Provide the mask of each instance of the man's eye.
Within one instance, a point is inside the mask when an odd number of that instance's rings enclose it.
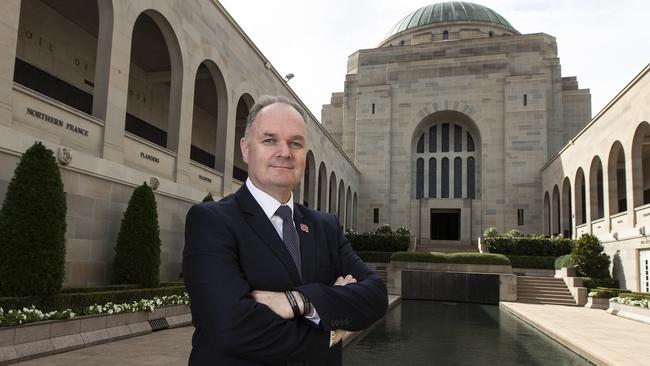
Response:
[[[275,140],[273,139],[268,138],[270,139],[264,139],[262,142],[265,144],[271,144],[275,142]]]
[[[302,148],[303,145],[301,143],[297,142],[291,142],[290,145],[292,148]]]

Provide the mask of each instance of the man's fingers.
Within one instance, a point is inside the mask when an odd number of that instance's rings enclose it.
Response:
[[[351,283],[355,283],[357,282],[355,278],[351,275],[347,275],[344,277],[339,276],[334,284],[336,286],[344,286]]]

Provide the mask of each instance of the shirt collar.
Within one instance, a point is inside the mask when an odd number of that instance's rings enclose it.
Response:
[[[248,189],[256,201],[261,207],[266,215],[269,219],[274,216],[276,211],[282,204],[273,197],[272,196],[256,187],[248,177],[245,183]],[[290,197],[286,204],[286,205],[290,207],[292,212],[292,219],[294,211],[293,198],[293,193],[291,193]]]

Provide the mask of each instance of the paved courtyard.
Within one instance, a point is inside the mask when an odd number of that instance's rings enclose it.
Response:
[[[650,338],[650,325],[608,314],[606,311],[581,307],[503,302],[500,307],[509,311],[563,344],[599,365],[650,365],[650,349],[647,345]]]

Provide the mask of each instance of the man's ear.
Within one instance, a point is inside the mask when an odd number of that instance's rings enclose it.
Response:
[[[248,164],[248,158],[249,146],[248,142],[245,137],[244,137],[240,139],[240,147],[242,155],[242,158],[245,163]]]

